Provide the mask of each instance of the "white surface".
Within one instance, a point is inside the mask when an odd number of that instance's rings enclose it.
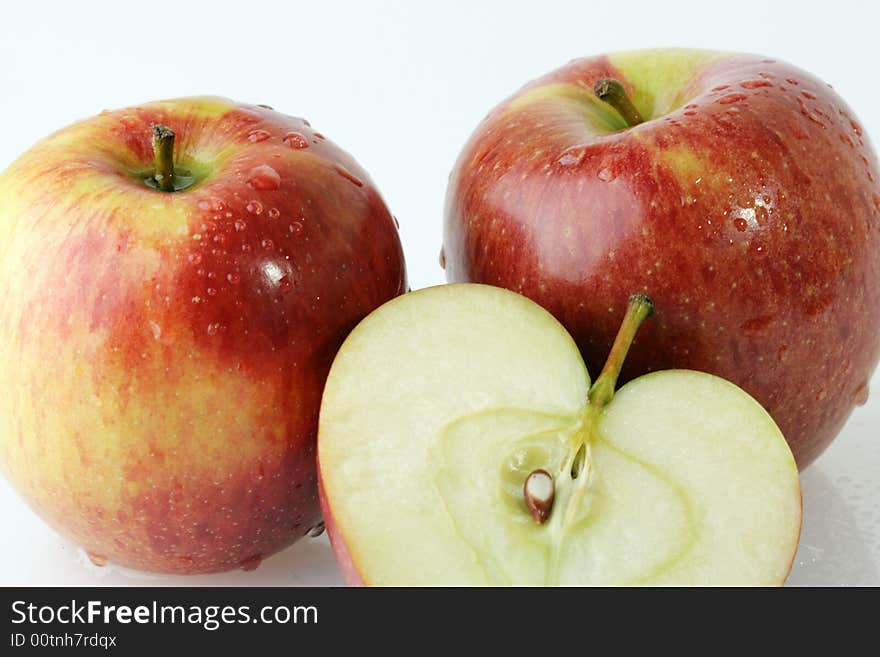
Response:
[[[0,149],[1,169],[36,140],[74,120],[111,108],[162,98],[209,93],[272,106],[285,113],[306,116],[315,127],[356,156],[377,183],[400,223],[413,288],[444,282],[438,262],[443,201],[448,172],[468,135],[492,106],[527,81],[575,57],[631,48],[681,46],[758,52],[789,61],[832,83],[857,113],[876,143],[880,138],[880,96],[874,78],[873,47],[880,18],[880,5],[837,0],[831,9],[809,2],[737,1],[722,8],[706,3],[628,1],[625,12],[621,3],[448,0],[430,5],[412,2],[288,3],[244,2],[48,3],[34,1],[5,4],[0,12],[0,117],[4,126]],[[803,474],[805,520],[801,545],[790,584],[880,584],[880,395],[857,411],[833,446]],[[194,578],[162,578],[89,565],[76,548],[60,539],[27,509],[5,482],[0,482],[0,584],[207,584],[300,585],[341,583],[325,538],[306,540],[267,561],[256,571]]]

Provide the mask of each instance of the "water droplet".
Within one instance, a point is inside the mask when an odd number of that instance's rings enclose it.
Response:
[[[392,218],[396,229],[399,230],[400,228],[400,224],[396,216],[392,215]]]
[[[176,562],[181,569],[188,570],[193,566],[194,561],[192,557],[186,556],[181,556],[176,558]]]
[[[264,141],[270,139],[271,136],[269,132],[261,129],[257,129],[250,132],[247,136],[248,141],[255,143]]]
[[[764,243],[757,242],[753,243],[752,248],[757,254],[765,254],[765,246],[762,244]]]
[[[149,324],[152,333],[155,340],[160,340],[162,332],[161,326],[156,322],[150,319]]]
[[[684,112],[685,117],[686,116],[693,116],[697,114],[697,112],[692,110],[688,110]]]
[[[205,289],[208,296],[214,296],[218,293],[216,289],[212,287],[209,287]]]
[[[270,166],[264,164],[253,168],[248,175],[247,185],[253,189],[267,191],[276,190],[280,188],[281,180],[280,176],[276,170]]]
[[[242,243],[241,248],[242,252],[247,253],[251,251],[252,249],[251,245],[247,243]]]
[[[786,82],[787,82],[792,85],[797,86],[799,83],[796,79],[792,78],[786,78]]]
[[[189,262],[195,265],[201,264],[202,260],[202,255],[196,252],[190,252],[187,257]]]
[[[816,96],[813,94],[809,92],[805,91],[801,91],[801,95],[806,98],[810,100],[815,100]]]
[[[274,243],[271,239],[267,238],[263,238],[261,242],[261,245],[264,250],[270,251],[274,249]]]
[[[263,559],[262,555],[258,554],[255,554],[241,561],[239,565],[242,570],[247,571],[252,571],[259,567]]]
[[[305,136],[298,132],[293,131],[286,134],[283,140],[286,145],[293,149],[299,150],[307,148],[309,147],[308,141]]]
[[[718,100],[718,103],[722,105],[727,105],[739,102],[744,100],[748,97],[744,94],[740,93],[731,93],[724,96]]]
[[[853,403],[857,406],[862,406],[866,404],[868,400],[869,396],[869,386],[867,382],[863,382],[862,384],[858,386],[854,392],[853,399]]]
[[[348,180],[358,187],[362,187],[364,183],[358,178],[341,165],[335,164],[334,163],[333,168],[339,175]]]
[[[745,232],[748,226],[748,222],[744,218],[740,217],[736,217],[733,222],[736,229],[740,232]]]
[[[439,254],[439,262],[441,269],[445,270],[446,266],[446,263],[445,248],[441,247]]]
[[[566,152],[557,160],[558,164],[565,167],[576,166],[582,161],[583,157],[583,153]]]
[[[278,287],[283,293],[287,293],[291,291],[293,287],[293,283],[288,276],[283,276],[278,282]]]
[[[92,564],[99,567],[103,567],[107,565],[108,561],[108,556],[92,552],[86,552],[87,555]]]
[[[321,141],[323,141],[325,140],[325,136],[321,133],[317,132],[314,132],[313,134],[315,138]]]
[[[234,223],[234,227],[235,231],[240,232],[244,231],[246,229],[247,223],[242,219],[237,219]]]
[[[213,213],[218,213],[223,211],[227,208],[225,202],[218,198],[213,197],[206,199],[200,200],[197,205],[202,211],[209,211]]]
[[[725,90],[729,88],[729,85],[725,84],[721,85],[718,85],[710,90],[716,92]]]
[[[688,110],[696,109],[700,106],[699,105],[694,103],[690,103],[692,104],[685,105],[685,109],[690,109]]]
[[[207,334],[211,336],[215,335],[219,332],[220,328],[220,323],[210,323],[207,327]]]
[[[270,219],[276,219],[280,217],[280,212],[277,208],[273,207],[268,210],[267,215]]]
[[[604,182],[608,182],[613,181],[616,177],[615,173],[610,169],[606,167],[602,167],[597,173],[597,177]]]
[[[226,278],[229,283],[233,285],[238,285],[240,282],[240,277],[238,274],[234,273],[228,273]]]
[[[264,208],[261,202],[257,200],[251,200],[246,206],[246,211],[252,214],[258,215],[262,214]]]
[[[857,136],[861,137],[862,135],[862,128],[860,124],[853,120],[850,120],[850,124],[853,130]]]
[[[294,222],[289,225],[289,232],[294,235],[300,235],[303,231],[303,225],[299,222]]]
[[[772,83],[767,80],[749,80],[741,83],[740,86],[746,89],[754,89],[762,87],[769,87],[773,86]]]
[[[320,522],[308,531],[308,537],[319,537],[324,533],[325,529],[325,522]]]

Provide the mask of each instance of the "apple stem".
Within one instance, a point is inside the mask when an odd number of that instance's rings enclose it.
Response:
[[[155,171],[154,176],[158,189],[164,192],[175,192],[174,176],[175,177],[173,157],[175,134],[173,130],[163,125],[155,125],[152,130],[152,144],[154,152]]]
[[[602,78],[594,84],[594,92],[598,98],[612,107],[619,113],[626,123],[628,127],[633,127],[643,122],[644,120],[627,93],[622,83],[618,80],[614,78]]]
[[[624,361],[637,331],[642,322],[654,312],[653,302],[645,294],[634,294],[629,299],[627,310],[615,339],[607,360],[599,376],[590,389],[588,396],[590,404],[600,407],[605,406],[613,398],[618,378]]]

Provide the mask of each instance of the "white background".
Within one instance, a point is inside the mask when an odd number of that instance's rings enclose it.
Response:
[[[749,1],[719,3],[550,1],[438,2],[234,2],[29,2],[5,3],[0,10],[0,170],[38,139],[76,119],[143,101],[204,93],[224,95],[239,101],[270,104],[281,112],[308,117],[315,128],[353,154],[372,175],[399,221],[413,289],[444,281],[438,262],[443,201],[448,172],[468,135],[491,107],[529,80],[576,57],[623,49],[669,46],[751,51],[787,60],[831,83],[856,111],[869,134],[880,141],[880,89],[876,80],[878,4],[838,1],[833,3]],[[880,394],[854,415],[834,445],[803,474],[805,520],[801,545],[790,584],[880,584]],[[89,565],[76,547],[59,538],[29,511],[4,481],[0,480],[0,584],[337,584],[341,582],[325,539],[308,539],[268,560],[255,572],[184,578],[166,578]],[[873,377],[874,390],[880,390],[880,376]]]

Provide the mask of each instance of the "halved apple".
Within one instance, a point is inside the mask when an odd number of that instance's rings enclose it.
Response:
[[[649,373],[614,392],[618,372],[640,322],[653,310],[647,297],[633,296],[606,367],[593,385],[576,346],[564,328],[538,305],[515,293],[484,285],[446,285],[410,293],[378,308],[351,333],[336,357],[324,390],[319,429],[319,454],[323,509],[334,549],[348,582],[377,585],[772,585],[784,582],[796,550],[802,520],[798,471],[783,435],[763,408],[740,388],[712,375],[683,370]]]

